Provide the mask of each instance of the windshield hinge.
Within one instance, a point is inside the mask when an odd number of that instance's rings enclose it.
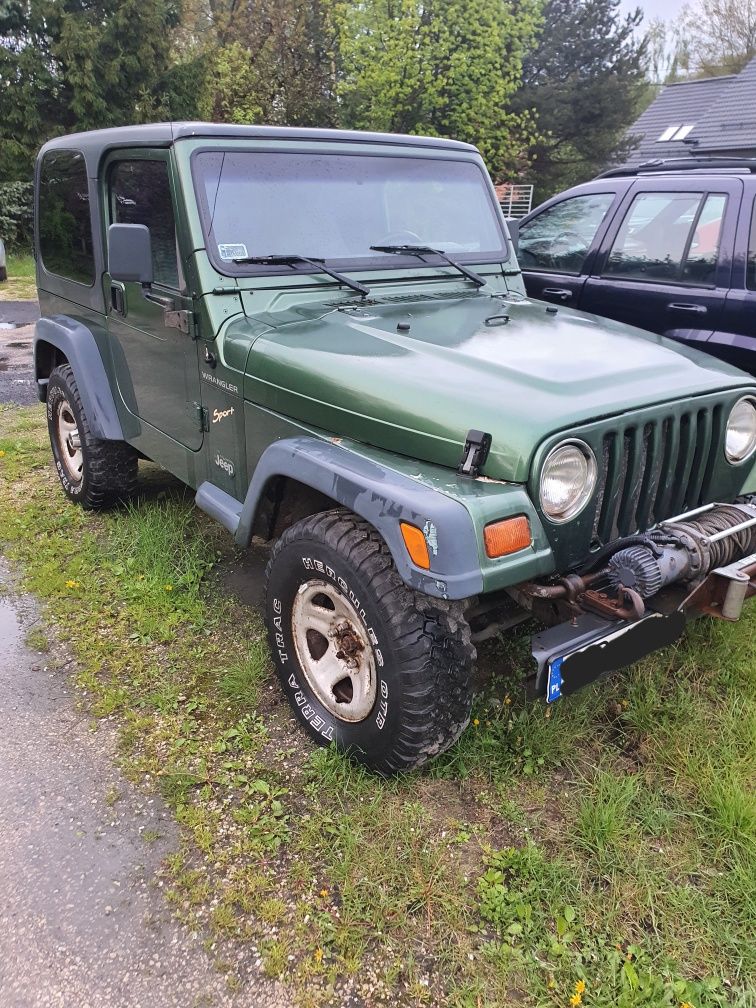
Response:
[[[167,310],[164,314],[164,325],[168,328],[175,328],[184,333],[191,336],[192,339],[197,339],[199,334],[199,326],[196,314],[188,310],[177,310],[173,311]]]
[[[198,429],[199,427],[200,432],[209,432],[209,411],[199,403],[194,403],[197,415]]]
[[[467,435],[462,459],[457,470],[458,475],[467,478],[473,479],[477,478],[480,469],[484,464],[488,456],[492,441],[491,435],[480,431],[471,429]]]

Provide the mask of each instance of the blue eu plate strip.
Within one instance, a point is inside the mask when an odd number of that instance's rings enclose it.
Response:
[[[561,671],[563,660],[561,656],[549,662],[549,667],[546,691],[546,699],[549,704],[559,699],[561,695],[562,679]]]

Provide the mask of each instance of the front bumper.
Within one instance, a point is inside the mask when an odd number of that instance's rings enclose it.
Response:
[[[532,651],[536,666],[535,690],[551,702],[678,640],[689,621],[705,614],[733,622],[740,618],[744,604],[756,595],[756,552],[750,552],[695,578],[669,583],[652,598],[644,600],[622,586],[616,598],[589,588],[584,580],[566,578],[563,582],[569,595],[572,585],[572,618],[536,634],[532,640]],[[748,542],[753,547],[756,517],[700,541],[707,546],[728,538],[732,545],[731,553],[737,554],[736,543]],[[667,529],[694,531],[691,513],[682,517],[688,524],[670,524]],[[555,590],[533,586],[535,596]],[[716,505],[694,513],[706,512],[725,505]],[[753,498],[747,498],[749,508],[753,508]]]

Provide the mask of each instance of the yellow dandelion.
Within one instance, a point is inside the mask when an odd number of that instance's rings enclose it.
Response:
[[[320,892],[320,896],[324,899],[328,898],[329,894],[329,890],[327,888],[323,888]]]
[[[572,1008],[578,1008],[582,1003],[582,998],[580,994],[575,994],[570,998],[569,1003]]]
[[[475,727],[479,726],[480,722],[478,718],[474,718],[472,723]]]
[[[314,953],[314,958],[317,964],[318,963],[322,962],[323,957],[324,953],[322,948],[317,948]]]
[[[575,985],[575,993],[581,995],[585,992],[586,988],[586,983],[582,980],[578,980]]]
[[[512,701],[510,696],[506,695],[503,701],[504,705],[511,705]]]
[[[164,591],[169,592],[173,591],[173,585],[171,584],[168,584],[164,585]]]
[[[70,589],[74,589],[80,587],[80,582],[74,579],[70,579],[65,582],[66,588]]]
[[[6,453],[4,450],[0,450],[0,458],[1,458],[5,457]]]
[[[690,1002],[686,1001],[682,1003],[681,1002],[680,1008],[694,1008],[694,1007]]]

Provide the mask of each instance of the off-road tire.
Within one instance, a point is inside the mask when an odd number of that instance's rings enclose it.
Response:
[[[8,276],[6,267],[0,267],[0,282],[4,282],[7,281]]]
[[[321,746],[333,743],[376,772],[386,775],[418,767],[450,747],[468,724],[472,698],[472,668],[476,655],[461,603],[432,598],[409,589],[398,574],[386,544],[374,527],[348,510],[338,509],[308,517],[289,528],[276,543],[266,570],[266,617],[273,659],[285,693],[300,723]],[[292,625],[292,613],[298,593],[307,592],[314,579],[354,603],[375,663],[376,695],[372,710],[360,721],[345,721],[331,713],[308,681],[299,658]]]
[[[67,497],[87,509],[98,509],[109,506],[132,495],[136,488],[138,469],[138,454],[125,442],[98,439],[92,435],[72,368],[66,363],[54,369],[48,380],[46,406],[48,429],[56,470],[63,490]],[[58,431],[59,412],[64,409],[71,412],[77,428],[82,456],[81,479],[73,479],[68,464],[63,458]]]

